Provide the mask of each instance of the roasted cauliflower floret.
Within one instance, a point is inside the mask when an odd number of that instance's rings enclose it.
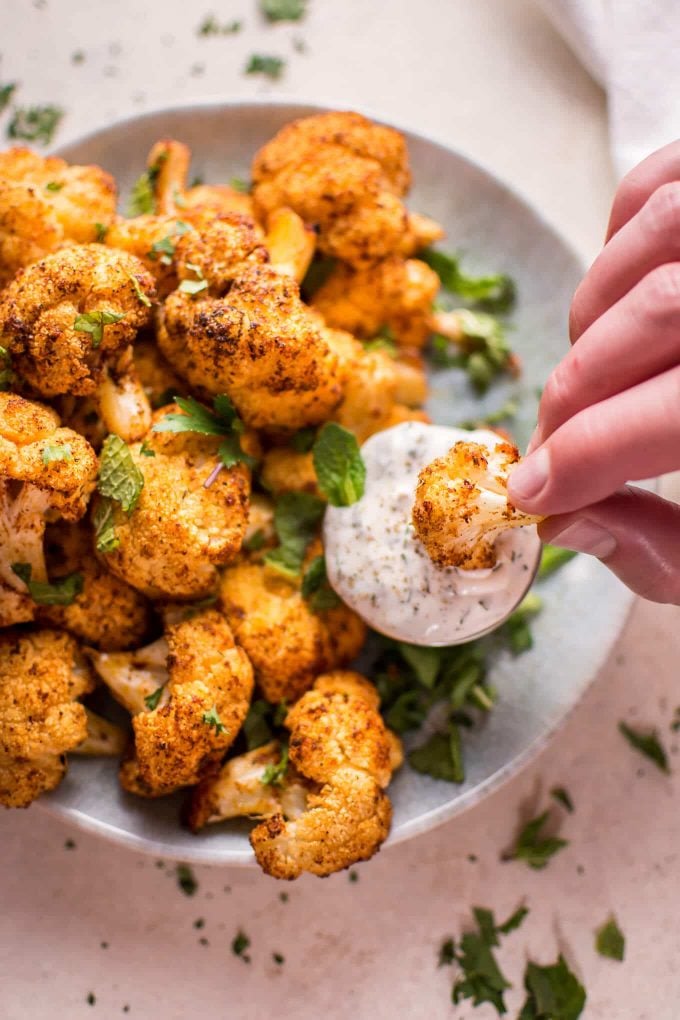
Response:
[[[97,469],[96,455],[84,438],[69,429],[61,428],[58,415],[52,410],[14,394],[0,392],[0,568],[0,627],[34,619],[36,605],[16,570],[20,567],[28,571],[32,582],[47,582],[47,575],[43,545],[46,521],[61,516],[68,520],[78,520],[85,512],[89,495],[94,487]]]
[[[374,124],[358,114],[333,112],[305,118],[287,125],[256,154],[252,167],[254,204],[257,212],[264,219],[275,210],[287,207],[297,212],[306,223],[314,225],[318,231],[318,245],[321,251],[357,266],[370,264],[403,247],[408,228],[408,217],[401,200],[411,182],[404,136],[392,129]]]
[[[486,568],[495,566],[494,541],[501,532],[507,529],[539,522],[543,518],[525,514],[510,503],[507,496],[507,482],[511,471],[520,459],[518,448],[507,442],[499,442],[493,449],[475,442],[457,442],[445,457],[436,459],[420,471],[413,509],[413,524],[431,559],[438,566],[454,566],[466,569]]]
[[[208,214],[219,216],[229,213],[236,213],[254,219],[255,215],[253,200],[251,196],[230,186],[229,185],[196,185],[188,188],[182,195],[183,205],[178,211],[190,222],[195,222],[197,218]]]
[[[292,278],[279,275],[272,267],[261,265],[244,270],[233,282],[224,298],[196,297],[177,289],[166,301],[158,338],[161,350],[193,387],[212,394],[227,393],[245,422],[255,428],[264,427],[294,429],[325,421],[342,396],[337,360],[322,335],[317,318],[300,300],[298,286]]]
[[[151,625],[151,608],[144,596],[114,575],[93,554],[93,533],[84,521],[76,525],[60,523],[48,525],[45,541],[47,572],[52,582],[77,572],[82,578],[82,589],[69,605],[47,605],[38,607],[36,619],[48,625],[65,629],[88,645],[107,651],[137,647],[146,637]]]
[[[312,260],[316,245],[316,234],[292,209],[281,208],[273,211],[268,217],[265,243],[272,265],[280,274],[290,276],[299,283],[303,280]]]
[[[393,256],[365,269],[354,270],[345,265],[338,265],[313,296],[312,304],[323,316],[329,326],[344,330],[366,339],[374,337],[387,326],[400,346],[422,348],[431,332],[430,319],[433,303],[440,286],[439,276],[423,261]]]
[[[265,872],[277,878],[292,879],[307,871],[322,877],[373,856],[388,834],[391,818],[391,804],[384,790],[392,776],[394,737],[389,736],[377,708],[377,696],[361,675],[343,672],[322,677],[288,712],[284,725],[290,730],[289,753],[291,765],[300,776],[316,785],[316,791],[308,794],[305,812],[288,820],[282,811],[267,818],[251,832],[251,842],[258,862]]]
[[[12,148],[0,154],[0,286],[6,284],[18,270],[69,244],[96,242],[115,218],[116,188],[113,178],[98,166],[70,166],[60,158],[40,156],[25,148]]]
[[[84,740],[73,749],[72,753],[80,757],[118,757],[122,755],[128,745],[128,735],[123,728],[85,707],[87,732]]]
[[[204,290],[212,296],[222,296],[229,288],[233,280],[250,267],[256,267],[268,262],[269,256],[256,229],[253,221],[247,217],[234,213],[210,221],[201,231],[195,230],[187,232],[178,240],[175,254],[178,276],[181,281],[200,282],[206,280]]]
[[[41,395],[51,397],[61,394],[96,397],[107,427],[129,439],[141,435],[148,427],[149,409],[142,390],[133,373],[129,349],[139,329],[149,321],[151,298],[154,294],[153,280],[138,260],[126,253],[96,245],[75,245],[51,255],[23,270],[0,295],[0,343],[10,352],[16,371]]]
[[[244,651],[235,643],[232,632],[223,616],[214,610],[206,610],[167,628],[165,637],[138,652],[92,653],[92,661],[97,671],[116,698],[133,713],[134,755],[122,764],[120,778],[124,789],[145,796],[160,796],[179,788],[197,783],[204,773],[216,765],[237,736],[248,711],[253,685],[252,668]]]
[[[177,278],[175,266],[175,250],[178,238],[193,228],[177,216],[158,216],[150,214],[143,214],[132,218],[119,218],[108,230],[105,239],[106,246],[125,251],[139,259],[148,273],[154,278],[157,292],[162,299],[177,286]]]
[[[46,630],[31,633],[10,630],[0,633],[0,803],[7,807],[26,807],[42,793],[55,788],[66,773],[65,752],[73,750],[87,737],[86,710],[75,700],[92,689],[93,680],[73,638],[62,632]]]
[[[288,492],[302,491],[311,493],[321,498],[319,490],[311,452],[299,452],[289,447],[276,447],[268,451],[263,458],[260,480],[268,491],[276,495]]]
[[[184,391],[185,387],[170,364],[163,355],[153,340],[148,337],[142,337],[134,345],[134,364],[135,372],[152,407],[157,409],[170,403],[176,395],[180,395]]]
[[[264,564],[239,561],[223,573],[220,589],[220,604],[237,638],[253,663],[257,682],[266,699],[275,703],[284,700],[292,702],[310,687],[318,673],[344,665],[357,655],[365,641],[366,629],[360,618],[344,605],[317,613],[310,608],[297,585]]]
[[[144,483],[136,508],[128,515],[116,502],[112,512],[117,547],[103,555],[108,569],[148,597],[186,599],[205,597],[214,590],[217,580],[217,567],[231,562],[239,552],[247,526],[250,472],[242,461],[220,471],[218,456],[220,437],[188,432],[179,433],[151,431],[144,442],[129,446],[132,459],[143,475]],[[155,413],[154,420],[157,424],[169,413],[179,412],[177,405],[171,404]],[[247,436],[242,441],[246,447],[249,441]]]

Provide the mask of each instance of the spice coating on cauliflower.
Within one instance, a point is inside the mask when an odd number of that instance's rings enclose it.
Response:
[[[0,634],[0,803],[8,807],[26,807],[40,794],[56,787],[67,770],[64,753],[77,747],[87,736],[86,710],[75,700],[92,689],[93,680],[79,654],[76,642],[67,634],[50,630],[28,633],[9,630]]]
[[[310,687],[319,673],[345,664],[357,655],[365,641],[366,629],[360,618],[344,605],[317,613],[312,610],[295,584],[264,564],[243,561],[227,568],[222,577],[220,589],[220,604],[238,640],[247,652],[255,670],[256,680],[266,699],[272,702],[294,701]]]
[[[233,560],[239,552],[247,526],[251,471],[241,462],[222,470],[211,480],[216,466],[220,438],[188,432],[178,434],[151,431],[143,443],[129,446],[132,459],[145,479],[137,506],[129,516],[117,503],[113,511],[113,520],[118,547],[104,554],[107,569],[150,598],[201,598],[211,593],[217,583],[217,567]],[[179,412],[179,407],[171,404],[155,413],[153,421],[158,422],[169,412]],[[248,444],[247,435],[242,442]]]
[[[494,541],[503,530],[539,522],[542,518],[526,514],[516,509],[507,498],[507,483],[510,471],[520,460],[519,450],[510,443],[501,442],[493,449],[471,442],[457,442],[445,457],[438,458],[420,471],[413,510],[413,524],[431,559],[438,566],[454,566],[466,569],[489,568],[495,565]]]

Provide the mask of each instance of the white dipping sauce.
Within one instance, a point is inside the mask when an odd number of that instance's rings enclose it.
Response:
[[[501,533],[494,544],[498,562],[493,568],[465,570],[454,567],[436,567],[415,532],[411,517],[419,471],[436,458],[444,456],[457,440],[476,442],[492,448],[502,441],[498,435],[488,430],[467,431],[409,421],[371,436],[361,448],[366,468],[366,484],[363,499],[348,507],[327,507],[324,525],[324,544],[328,580],[339,596],[375,630],[394,638],[415,644],[437,646],[461,643],[497,627],[521,600],[533,580],[540,555],[540,543],[534,526],[512,528]]]

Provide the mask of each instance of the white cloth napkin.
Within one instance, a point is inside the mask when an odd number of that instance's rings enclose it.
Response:
[[[612,155],[616,170],[622,174],[656,149],[680,137],[680,0],[539,0],[540,5],[588,70],[607,91]]]

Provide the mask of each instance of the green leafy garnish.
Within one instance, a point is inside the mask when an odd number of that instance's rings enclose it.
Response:
[[[543,605],[542,599],[533,592],[529,592],[501,628],[511,650],[516,655],[522,654],[533,646],[533,639],[529,625],[529,621],[540,612]]]
[[[161,697],[165,688],[166,684],[163,684],[157,688],[149,695],[145,696],[144,701],[147,708],[151,711],[155,710],[158,706]]]
[[[74,321],[73,328],[77,331],[86,333],[91,335],[93,349],[97,349],[101,345],[103,338],[105,326],[116,323],[125,318],[125,313],[116,313],[109,310],[100,310],[92,312],[84,313],[79,314]]]
[[[307,453],[312,450],[317,434],[317,429],[313,427],[310,427],[301,429],[292,436],[290,440],[291,447],[298,453]]]
[[[556,964],[543,967],[529,961],[524,976],[524,983],[528,996],[517,1020],[576,1020],[580,1017],[586,1002],[585,990],[576,977],[570,970],[561,953]]]
[[[217,20],[214,15],[210,14],[205,17],[196,31],[198,35],[203,37],[221,35],[229,35],[238,33],[242,27],[242,21],[236,20],[220,24]]]
[[[50,444],[45,444],[42,453],[42,461],[45,466],[53,462],[68,461],[72,461],[72,450],[70,444],[66,443],[62,445]]]
[[[623,961],[625,953],[625,938],[615,919],[612,915],[596,932],[595,944],[596,950],[601,956],[619,961]]]
[[[313,447],[313,461],[319,488],[332,506],[349,506],[361,499],[364,492],[366,470],[355,435],[334,422],[327,422],[320,431]]]
[[[189,225],[179,219],[176,223],[174,231],[158,241],[153,243],[150,250],[147,253],[147,257],[153,261],[159,260],[162,265],[171,265],[173,257],[175,253],[175,243],[173,239],[186,233],[192,228]]]
[[[31,580],[32,574],[32,566],[28,563],[12,563],[11,568],[13,573],[23,581],[31,597],[36,604],[66,606],[71,605],[75,599],[83,590],[83,576],[78,572],[59,579],[52,583]]]
[[[459,731],[457,727],[452,726],[447,734],[435,733],[424,744],[410,752],[408,756],[409,763],[415,771],[429,775],[434,778],[457,783],[463,782],[465,777],[462,758],[462,751]]]
[[[504,855],[505,860],[513,859],[525,861],[531,869],[540,870],[545,868],[552,856],[568,845],[569,841],[556,836],[543,836],[541,832],[550,816],[550,811],[548,810],[527,823],[521,831],[516,844],[512,851]]]
[[[496,927],[496,932],[503,935],[506,935],[519,928],[530,911],[526,906],[522,905],[504,922]]]
[[[334,258],[316,253],[311,262],[300,286],[301,292],[305,301],[309,302],[311,298],[327,280],[335,269],[337,262]]]
[[[11,139],[17,139],[49,145],[64,114],[63,110],[58,107],[49,105],[22,108],[16,108],[7,129],[7,136]]]
[[[142,456],[149,457],[155,457],[156,455],[155,451],[151,448],[145,439],[142,443],[139,451]]]
[[[396,358],[398,351],[397,346],[393,338],[385,335],[379,335],[374,338],[364,341],[363,345],[366,352],[382,351],[391,357]]]
[[[101,498],[94,509],[93,521],[95,536],[96,550],[103,553],[110,553],[120,546],[120,542],[115,531],[115,521],[114,500],[107,498]]]
[[[240,436],[245,432],[245,426],[228,396],[219,394],[213,401],[213,412],[192,397],[186,398],[175,396],[174,401],[180,408],[181,412],[169,412],[153,427],[152,431],[177,433],[188,432],[224,437],[218,449],[218,456],[223,466],[228,468],[239,462],[245,463],[251,469],[257,464],[257,460],[242,450]]]
[[[132,187],[125,214],[130,217],[156,213],[156,200],[155,187],[163,164],[167,158],[167,153],[163,152],[153,165],[144,170]]]
[[[100,243],[104,243],[109,227],[106,225],[99,222],[94,223],[95,231],[95,238],[96,242]]]
[[[285,67],[285,60],[279,57],[270,55],[253,54],[250,58],[245,68],[246,75],[258,74],[262,74],[273,80],[278,80],[281,76]]]
[[[499,425],[514,418],[518,409],[518,403],[514,400],[510,399],[498,409],[481,418],[469,419],[460,422],[458,427],[468,430],[472,430]]]
[[[216,736],[228,732],[228,730],[221,721],[215,704],[208,712],[204,713],[201,720],[210,728],[214,727]]]
[[[177,881],[180,888],[185,895],[190,896],[194,896],[198,888],[198,883],[190,866],[186,864],[178,864],[176,868]]]
[[[272,22],[281,21],[298,21],[304,16],[306,9],[306,4],[307,0],[260,0],[260,5],[262,12],[267,19]]]
[[[429,689],[433,688],[441,667],[443,651],[441,648],[414,645],[399,641],[398,647],[402,657],[414,671],[419,682]]]
[[[9,83],[4,85],[0,86],[0,114],[9,104],[13,94],[17,86],[16,83]]]
[[[463,971],[464,976],[455,982],[452,989],[452,1002],[456,1004],[464,999],[471,999],[475,1007],[487,1002],[493,1005],[499,1014],[504,1014],[506,1010],[504,999],[504,991],[512,987],[500,970],[491,948],[482,932],[465,932],[462,937],[456,955],[456,961]]]
[[[277,952],[273,952],[272,957],[273,961],[278,965],[283,965],[285,962],[285,958],[282,954]]]
[[[320,612],[332,609],[341,604],[340,598],[331,587],[327,579],[325,558],[322,554],[313,559],[304,575],[301,589],[303,597],[307,600],[313,611]]]
[[[64,186],[64,182],[51,181],[46,183],[45,189],[50,192],[57,192],[61,191]]]
[[[538,579],[543,579],[553,574],[578,554],[574,551],[547,544],[543,544],[540,565],[538,571]]]
[[[267,785],[284,786],[285,774],[288,766],[289,754],[288,745],[284,743],[281,747],[280,760],[276,763],[269,763],[264,770],[260,780],[262,785]]]
[[[301,492],[283,493],[277,500],[274,513],[274,526],[280,543],[278,547],[265,555],[264,560],[271,567],[291,579],[298,579],[308,545],[316,535],[325,507],[323,502],[312,494]]]
[[[250,182],[246,179],[235,176],[230,178],[229,184],[232,189],[242,193],[248,193],[251,187]]]
[[[234,954],[244,960],[244,962],[250,962],[250,957],[246,955],[246,951],[249,947],[251,943],[247,935],[241,931],[239,931],[232,941],[231,947]]]
[[[97,487],[100,494],[116,501],[127,514],[131,514],[136,507],[144,485],[144,476],[132,457],[129,447],[120,437],[114,434],[109,434],[103,443],[100,455],[100,466]]]
[[[264,530],[260,528],[256,530],[253,534],[243,540],[243,547],[246,551],[251,552],[259,551],[263,548],[267,541],[266,535]]]
[[[453,939],[450,937],[443,941],[440,947],[438,958],[438,966],[440,967],[450,965],[454,963],[456,959],[455,952],[455,944]]]
[[[15,379],[15,375],[12,366],[11,356],[8,350],[4,347],[0,345],[0,391],[6,391],[13,383]]]
[[[459,256],[429,248],[418,253],[418,258],[427,263],[438,275],[443,289],[458,296],[483,309],[498,313],[508,312],[514,305],[516,298],[515,284],[510,277],[504,274],[495,274],[479,277],[471,277],[461,271]]]
[[[186,264],[189,269],[196,274],[196,280],[186,279],[182,280],[178,289],[183,292],[193,296],[203,291],[208,289],[209,283],[205,278],[202,269],[198,264],[187,262]]]
[[[262,699],[257,699],[251,703],[249,710],[243,725],[243,731],[249,751],[268,743],[274,736],[276,706]]]
[[[670,769],[666,752],[661,744],[656,731],[646,733],[633,729],[624,722],[620,722],[618,728],[622,735],[627,739],[631,746],[649,759],[664,773],[670,774]]]
[[[133,288],[138,299],[145,307],[149,308],[152,306],[152,302],[148,296],[142,291],[138,278],[132,274],[128,274],[130,280],[133,286]]]
[[[478,393],[483,394],[497,375],[508,370],[513,364],[512,352],[507,342],[504,325],[492,315],[467,309],[458,309],[447,314],[455,317],[458,333],[455,341],[436,333],[432,338],[430,357],[435,368],[461,368],[466,372],[472,385]]]
[[[552,797],[564,807],[569,813],[573,813],[574,809],[574,805],[571,797],[567,790],[563,787],[553,787],[550,792]]]

